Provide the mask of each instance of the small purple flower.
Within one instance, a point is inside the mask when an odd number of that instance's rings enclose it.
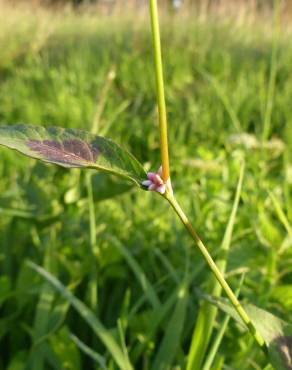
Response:
[[[162,176],[162,167],[160,167],[157,173],[149,172],[148,171],[147,176],[148,180],[143,181],[142,184],[143,186],[147,187],[149,191],[155,191],[161,193],[159,194],[164,194],[166,190],[166,185],[163,181]]]

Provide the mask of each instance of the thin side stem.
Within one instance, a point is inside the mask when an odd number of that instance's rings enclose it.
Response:
[[[266,354],[267,350],[266,345],[263,339],[259,333],[256,329],[248,315],[242,306],[226,281],[223,275],[217,266],[203,243],[192,226],[190,222],[180,206],[174,196],[166,192],[165,197],[168,201],[184,225],[190,235],[199,249],[208,265],[218,281],[235,309],[243,321],[249,331],[253,336],[258,344],[264,351]]]
[[[160,33],[159,24],[157,1],[155,0],[150,0],[150,10],[151,24],[153,44],[156,84],[157,94],[158,109],[159,119],[160,141],[160,145],[162,168],[162,178],[165,183],[170,178],[169,161],[168,146],[167,123],[167,118],[166,109],[164,88],[163,69],[161,51]]]

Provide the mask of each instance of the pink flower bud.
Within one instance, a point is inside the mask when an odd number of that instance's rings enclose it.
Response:
[[[164,194],[168,185],[168,188],[170,183],[168,179],[167,184],[165,183],[164,182],[162,178],[162,167],[160,167],[157,173],[149,172],[148,171],[147,176],[148,180],[144,180],[142,183],[143,186],[147,187],[149,191],[155,191],[161,194]]]

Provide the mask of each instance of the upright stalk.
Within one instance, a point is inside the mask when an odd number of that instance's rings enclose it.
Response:
[[[168,147],[167,130],[167,121],[164,88],[163,72],[160,37],[158,13],[157,4],[157,0],[149,0],[154,54],[155,71],[156,81],[157,95],[159,118],[160,142],[162,169],[162,178],[164,182],[168,184],[170,179]],[[202,242],[175,198],[172,191],[171,186],[168,186],[163,196],[166,198],[182,222],[202,254],[209,267],[222,287],[230,301],[250,332],[253,336],[261,348],[266,352],[267,350],[266,345],[263,339],[256,329],[248,315],[229,286],[224,277],[212,258],[204,244]]]
[[[157,94],[158,109],[159,119],[160,141],[160,145],[162,168],[162,178],[165,183],[169,180],[170,176],[169,163],[168,144],[167,129],[167,118],[166,109],[164,88],[163,69],[162,63],[161,48],[160,35],[157,2],[156,0],[150,0],[150,10],[151,24],[153,44],[156,84]]]

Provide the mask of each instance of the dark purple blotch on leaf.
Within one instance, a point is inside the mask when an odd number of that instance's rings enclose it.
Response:
[[[101,154],[97,147],[89,144],[84,141],[77,139],[72,139],[68,140],[61,142],[54,140],[29,140],[26,145],[33,151],[41,155],[44,160],[46,160],[64,165],[75,167],[81,167],[85,164],[83,162],[95,163],[98,155]]]

